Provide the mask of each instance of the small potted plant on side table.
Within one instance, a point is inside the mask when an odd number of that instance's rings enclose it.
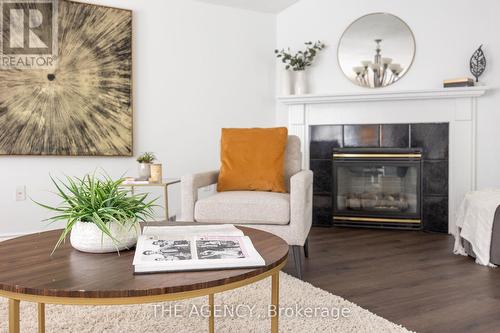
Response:
[[[151,165],[155,160],[156,158],[153,152],[145,152],[137,158],[137,162],[139,162],[139,167],[138,171],[139,175],[139,180],[149,180],[149,179],[151,175]]]
[[[96,253],[104,253],[118,251],[131,248],[136,244],[140,231],[139,222],[145,222],[149,218],[153,218],[153,209],[156,199],[147,201],[148,194],[131,195],[129,190],[122,188],[123,179],[115,180],[106,175],[100,178],[93,174],[87,174],[83,178],[67,177],[65,182],[51,178],[57,190],[56,194],[62,199],[62,203],[54,207],[34,201],[41,206],[57,213],[46,220],[52,222],[65,221],[66,225],[62,232],[60,237],[54,248],[54,252],[69,235],[71,244],[74,248],[83,252]]]

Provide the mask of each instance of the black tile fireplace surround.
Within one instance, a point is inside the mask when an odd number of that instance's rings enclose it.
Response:
[[[449,127],[448,123],[419,123],[417,124],[387,124],[353,125],[318,125],[310,127],[310,167],[314,174],[313,225],[320,226],[332,226],[333,216],[332,198],[333,184],[332,155],[335,148],[421,148],[423,153],[421,198],[422,212],[422,230],[447,233],[448,229],[448,165]]]

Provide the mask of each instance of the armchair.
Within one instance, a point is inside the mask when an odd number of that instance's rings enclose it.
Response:
[[[229,223],[243,225],[270,232],[282,238],[291,246],[296,267],[299,278],[302,278],[301,259],[301,249],[303,248],[305,257],[308,257],[308,244],[307,240],[312,222],[312,195],[313,173],[309,170],[301,170],[302,160],[301,162],[300,139],[295,136],[289,136],[285,155],[285,174],[288,193],[281,193],[250,191],[241,191],[219,192],[207,198],[198,199],[198,189],[217,183],[219,171],[212,171],[182,176],[181,183],[182,200],[181,205],[182,221],[191,221],[217,223]]]

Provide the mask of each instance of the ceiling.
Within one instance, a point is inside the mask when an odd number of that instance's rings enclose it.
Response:
[[[271,13],[277,13],[283,10],[293,4],[300,0],[196,0],[198,1],[220,5],[245,9],[262,12]]]

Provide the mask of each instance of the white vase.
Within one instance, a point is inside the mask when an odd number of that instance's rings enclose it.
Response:
[[[306,72],[305,70],[301,70],[299,71],[295,71],[294,91],[296,95],[300,95],[307,94],[308,92],[308,88]]]
[[[282,87],[281,92],[283,96],[287,96],[293,94],[293,89],[292,72],[289,70],[283,70],[281,73],[281,81]]]
[[[144,180],[149,180],[149,179],[151,175],[151,164],[149,163],[139,163],[138,171],[139,177],[139,179]]]
[[[72,246],[79,251],[93,253],[109,253],[132,248],[136,243],[141,231],[138,223],[130,224],[122,226],[115,222],[108,223],[111,234],[115,239],[115,241],[101,231],[94,223],[84,222],[77,222],[73,227],[70,234],[70,241]]]

